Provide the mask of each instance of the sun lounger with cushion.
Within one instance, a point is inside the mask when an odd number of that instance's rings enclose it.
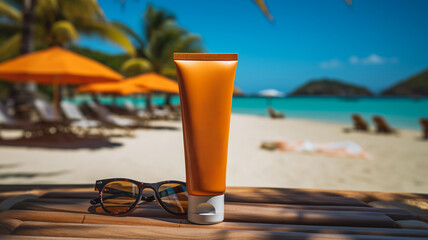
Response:
[[[103,106],[94,102],[88,102],[86,105],[92,112],[95,117],[104,124],[104,126],[111,128],[118,128],[126,130],[128,135],[132,135],[130,131],[131,128],[136,128],[142,126],[139,122],[132,119],[122,118],[114,116]]]
[[[55,134],[59,133],[66,134],[71,134],[72,132],[70,126],[71,121],[64,119],[58,114],[55,111],[52,105],[45,101],[40,99],[36,99],[34,103],[35,110],[39,117],[38,125],[40,126],[44,133],[49,134]]]
[[[169,119],[170,115],[170,112],[168,110],[164,109],[154,108],[152,111],[152,118],[155,119],[165,120]]]
[[[133,116],[141,119],[142,120],[147,120],[151,118],[151,114],[146,111],[142,109],[137,109],[133,103],[131,101],[125,100],[123,103],[124,107],[127,112],[128,113]]]
[[[37,129],[36,126],[33,125],[29,122],[25,122],[18,120],[14,118],[8,114],[7,109],[4,105],[0,103],[0,139],[2,138],[1,134],[1,130],[5,129],[22,130],[23,130],[23,136],[25,137],[29,137],[33,135]]]
[[[70,123],[72,127],[76,128],[77,131],[81,132],[86,135],[89,134],[92,129],[97,129],[100,134],[103,135],[103,125],[100,121],[87,119],[82,113],[78,107],[78,106],[70,102],[66,102],[64,101],[60,103],[61,110],[63,114],[66,118],[67,119],[71,121],[71,123]]]

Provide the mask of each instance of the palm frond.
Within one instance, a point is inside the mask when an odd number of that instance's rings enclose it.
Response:
[[[149,54],[150,52],[149,58],[153,65],[155,72],[159,72],[165,64],[169,62],[177,42],[180,41],[181,36],[187,32],[180,28],[176,27],[174,28],[170,28],[159,31],[154,35],[153,35],[151,40],[149,44]]]
[[[149,5],[146,11],[143,16],[144,24],[144,31],[145,37],[147,41],[150,41],[152,37],[157,31],[161,29],[168,24],[175,21],[175,16],[163,10],[158,10],[154,9],[152,5]]]
[[[271,21],[273,20],[273,16],[271,15],[269,10],[265,2],[265,0],[254,0],[254,1],[259,8],[267,18]]]
[[[137,46],[134,46],[138,49],[142,49],[144,48],[146,44],[143,40],[141,36],[139,35],[132,29],[128,26],[120,22],[114,21],[111,24],[128,35],[134,40],[135,40]]]
[[[146,59],[142,58],[132,58],[126,61],[125,61],[121,67],[121,72],[124,76],[129,77],[135,76],[152,70],[152,66],[150,62]]]
[[[44,0],[42,1],[37,1],[37,6],[36,4],[34,12],[35,14],[37,23],[36,24],[47,26],[49,27],[52,23],[56,21],[57,14],[58,16],[59,14],[59,5],[58,0]]]
[[[21,34],[19,33],[17,33],[10,38],[0,46],[0,61],[3,61],[19,55],[19,51],[21,40]]]
[[[4,1],[15,7],[17,9],[22,9],[22,7],[24,3],[24,1],[22,0],[1,0]]]
[[[62,1],[56,0],[58,1],[60,10],[64,18],[73,22],[78,21],[92,21],[107,22],[105,15],[103,11],[99,5],[97,0],[60,0]]]
[[[1,22],[0,23],[0,28],[2,32],[3,35],[5,31],[6,32],[15,32],[20,30],[22,28],[17,24],[12,24]]]
[[[191,34],[186,34],[177,42],[174,51],[177,52],[203,52],[204,50],[204,48],[202,46],[202,41],[200,36],[199,35]]]
[[[177,74],[175,66],[168,66],[164,67],[161,71],[160,74],[172,79],[177,79]]]
[[[20,11],[11,5],[6,2],[2,0],[0,0],[0,16],[3,17],[4,17],[14,22],[21,22],[22,18],[22,15]]]
[[[75,22],[76,29],[80,32],[87,35],[97,35],[110,41],[114,43],[124,49],[130,56],[135,56],[135,49],[133,45],[125,33],[124,33],[111,24],[107,23],[97,22],[85,22],[80,24]]]
[[[63,46],[63,45],[71,43],[78,39],[79,36],[77,31],[72,23],[68,21],[62,20],[54,23],[51,30],[50,35],[50,45],[58,45]]]

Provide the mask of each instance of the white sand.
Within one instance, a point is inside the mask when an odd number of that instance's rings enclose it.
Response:
[[[401,130],[398,136],[354,132],[346,133],[342,130],[347,126],[296,119],[274,120],[263,117],[233,114],[231,123],[227,182],[228,186],[252,186],[300,188],[343,189],[385,191],[414,192],[428,193],[428,142],[420,139],[421,133],[417,131]],[[0,146],[0,184],[73,183],[93,183],[98,179],[114,177],[125,177],[148,182],[154,182],[168,179],[185,180],[185,173],[181,122],[155,122],[154,125],[175,126],[180,130],[135,130],[135,138],[119,137],[110,140],[124,145],[118,147],[95,149],[79,149],[75,150]],[[308,153],[269,151],[263,150],[259,147],[262,140],[284,138],[292,140],[307,139],[316,142],[353,141],[359,144],[374,156],[373,160],[329,156],[317,153]]]

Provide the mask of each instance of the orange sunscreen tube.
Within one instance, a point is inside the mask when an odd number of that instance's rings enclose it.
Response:
[[[224,194],[226,187],[226,173],[230,119],[234,81],[238,58],[238,54],[213,54],[191,53],[174,53],[174,60],[177,70],[180,95],[185,153],[186,177],[187,190],[189,195],[188,221],[199,224],[211,224],[222,222],[224,218]]]

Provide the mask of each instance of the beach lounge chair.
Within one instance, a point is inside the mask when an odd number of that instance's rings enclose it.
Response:
[[[357,114],[353,114],[351,117],[353,121],[355,130],[368,131],[369,129],[367,122],[359,115]]]
[[[284,114],[285,113],[275,111],[272,107],[268,107],[268,112],[270,117],[274,119],[281,119],[285,117]]]
[[[376,128],[376,132],[379,133],[394,133],[397,131],[391,127],[390,126],[384,119],[383,117],[379,116],[373,116],[373,121],[375,124]]]
[[[153,108],[152,112],[151,113],[153,119],[166,120],[170,119],[171,116],[170,111],[166,110],[167,109]]]
[[[181,118],[181,109],[180,105],[175,105],[177,106],[171,105],[166,105],[163,107],[169,111],[169,119],[174,120],[180,120]]]
[[[40,119],[37,124],[38,124],[40,128],[44,133],[49,134],[59,134],[57,133],[66,134],[73,134],[71,130],[70,125],[71,121],[64,119],[58,114],[57,115],[52,105],[45,101],[40,99],[35,99],[34,105],[36,112]]]
[[[63,114],[67,120],[71,121],[70,125],[77,130],[77,132],[81,133],[84,135],[89,135],[90,131],[94,129],[98,130],[98,134],[104,135],[103,132],[103,125],[100,121],[87,119],[82,113],[78,107],[78,106],[70,102],[68,102],[62,101],[60,104],[61,110]]]
[[[168,120],[180,120],[181,118],[181,109],[177,111],[177,108],[173,106],[169,105],[165,105],[161,107],[154,108],[152,112],[153,118],[157,119]]]
[[[422,125],[423,137],[424,139],[428,139],[428,118],[421,118],[420,121],[421,127]]]
[[[142,109],[137,109],[133,103],[131,101],[125,100],[123,103],[125,109],[128,114],[135,117],[139,118],[143,120],[147,120],[151,118],[151,114],[146,111]]]
[[[37,128],[29,122],[25,122],[18,120],[14,118],[8,114],[7,109],[4,105],[0,103],[0,139],[2,139],[1,130],[6,129],[18,130],[22,130],[23,132],[23,136],[25,137],[29,137],[33,136]]]
[[[95,117],[104,124],[104,126],[111,128],[119,128],[125,130],[127,133],[127,135],[132,135],[131,131],[129,130],[132,128],[140,127],[141,125],[139,122],[132,119],[129,119],[117,117],[112,115],[107,108],[94,102],[88,102],[86,105],[92,112]]]

